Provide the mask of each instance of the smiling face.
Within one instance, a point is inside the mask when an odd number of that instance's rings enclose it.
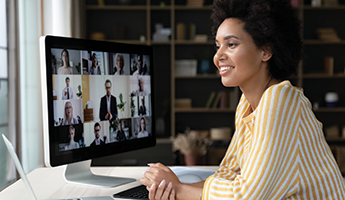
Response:
[[[258,78],[268,76],[267,64],[266,61],[271,57],[267,57],[264,50],[256,46],[253,39],[243,28],[244,24],[241,20],[233,18],[228,18],[221,24],[217,31],[216,40],[217,51],[214,57],[214,63],[217,67],[222,78],[223,85],[228,87],[237,86],[254,85]]]

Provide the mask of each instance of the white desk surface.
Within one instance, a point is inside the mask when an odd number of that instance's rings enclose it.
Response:
[[[140,185],[140,178],[143,177],[143,172],[149,168],[144,166],[136,167],[92,167],[92,172],[98,175],[102,175],[124,177],[131,177],[136,179],[136,181],[116,187],[108,188],[93,186],[82,185],[66,182],[63,176],[64,171],[66,166],[59,166],[61,167],[49,168],[38,168],[34,170],[27,175],[33,189],[36,195],[39,200],[48,199],[77,198],[76,197],[105,196],[111,196],[115,193],[122,191],[135,186]],[[2,191],[0,193],[0,200],[13,200],[32,199],[22,180],[20,179]],[[198,168],[216,170],[218,166],[195,166]]]

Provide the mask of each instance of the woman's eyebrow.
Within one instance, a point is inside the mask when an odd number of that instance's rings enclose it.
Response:
[[[233,38],[239,39],[239,38],[233,35],[228,35],[224,37],[224,40],[227,40]],[[215,42],[219,42],[216,38],[215,41]]]

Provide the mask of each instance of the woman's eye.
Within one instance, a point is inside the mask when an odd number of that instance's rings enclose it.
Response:
[[[229,43],[228,46],[229,48],[233,48],[238,44],[233,43]]]
[[[216,45],[214,45],[215,50],[216,50],[217,52],[220,47]]]

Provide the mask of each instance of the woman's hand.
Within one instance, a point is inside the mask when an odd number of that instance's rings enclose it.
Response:
[[[149,199],[152,200],[175,200],[175,191],[171,182],[166,186],[166,181],[164,180],[162,180],[159,185],[157,189],[156,184],[152,184],[150,188],[149,189]]]
[[[178,178],[169,167],[167,167],[160,163],[156,163],[158,164],[149,164],[150,168],[148,172],[147,170],[144,174],[144,177],[139,181],[144,185],[145,185],[149,188],[151,188],[152,184],[155,184],[156,186],[160,184],[162,180],[164,180],[168,183],[171,182],[176,192],[177,188],[178,187],[182,184],[179,180]]]

